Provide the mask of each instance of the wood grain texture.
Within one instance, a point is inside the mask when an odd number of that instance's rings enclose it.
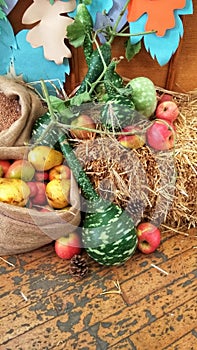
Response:
[[[140,350],[153,349],[183,349],[184,337],[187,341],[185,350],[192,350],[196,341],[197,289],[196,269],[197,265],[196,229],[186,237],[170,232],[163,234],[162,243],[157,251],[149,255],[144,255],[137,251],[133,257],[122,266],[109,268],[99,265],[85,255],[89,266],[89,272],[86,278],[78,281],[68,274],[69,262],[58,258],[55,254],[53,243],[35,252],[7,257],[7,260],[15,266],[10,266],[4,261],[0,260],[0,306],[1,314],[0,331],[1,335],[0,344],[0,350],[53,349],[101,350],[110,349],[135,349]],[[116,288],[114,284],[118,280],[123,294],[113,293]],[[168,273],[167,275],[158,270],[150,264],[156,265]]]

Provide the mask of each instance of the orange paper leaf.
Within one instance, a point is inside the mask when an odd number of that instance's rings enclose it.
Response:
[[[64,57],[68,58],[71,57],[71,53],[68,47],[65,45],[64,40],[66,36],[66,30],[67,26],[73,22],[73,19],[62,14],[69,12],[74,10],[76,6],[76,0],[71,0],[67,2],[57,1],[52,5],[50,4],[49,0],[32,0],[34,1],[29,7],[24,14],[22,20],[22,24],[33,24],[39,21],[33,28],[29,30],[26,40],[31,44],[34,49],[43,45],[44,55],[46,59],[55,61],[56,64],[62,64]]]
[[[145,27],[145,31],[149,31],[156,30],[156,34],[159,36],[164,36],[167,29],[175,28],[175,24],[174,11],[176,9],[183,9],[186,5],[186,0],[139,0],[131,0],[128,6],[128,22],[133,22],[140,18],[146,12],[148,16],[147,22]]]

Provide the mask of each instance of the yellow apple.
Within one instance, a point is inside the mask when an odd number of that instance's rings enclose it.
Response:
[[[56,209],[61,209],[67,206],[68,206],[69,202],[70,194],[70,188],[71,184],[70,179],[54,179],[50,181],[49,181],[46,186],[46,195],[48,203],[50,206]]]
[[[70,179],[70,174],[71,172],[69,167],[63,164],[55,166],[51,170],[50,168],[49,175],[49,179],[50,181],[54,179]]]

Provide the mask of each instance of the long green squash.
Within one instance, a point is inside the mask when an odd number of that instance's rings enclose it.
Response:
[[[67,162],[73,173],[78,184],[81,189],[85,199],[87,200],[87,206],[84,220],[82,224],[82,240],[87,253],[97,262],[104,265],[118,265],[122,264],[134,254],[137,244],[137,236],[133,221],[129,214],[118,206],[101,198],[96,192],[87,175],[83,169],[72,148],[67,141],[66,135],[62,134],[59,139],[60,145],[62,152],[65,157]]]

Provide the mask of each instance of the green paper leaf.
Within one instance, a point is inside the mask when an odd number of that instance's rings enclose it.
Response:
[[[137,54],[140,52],[141,48],[141,41],[139,41],[139,42],[135,44],[131,44],[130,38],[126,43],[126,47],[125,54],[126,59],[129,61]]]
[[[86,35],[84,25],[76,18],[74,22],[71,24],[67,26],[67,37],[71,45],[75,47],[76,48],[83,45],[84,40]]]

